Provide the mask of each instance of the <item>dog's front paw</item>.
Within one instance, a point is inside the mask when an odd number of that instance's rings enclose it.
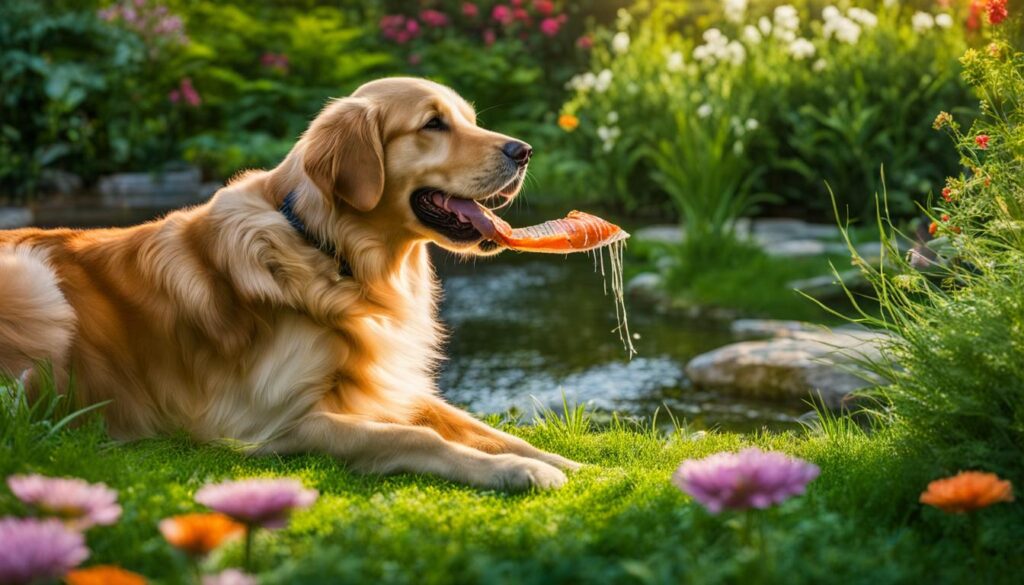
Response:
[[[567,481],[567,477],[561,470],[543,461],[512,455],[497,456],[501,459],[494,481],[497,487],[514,491],[520,491],[534,488],[542,490],[555,489],[562,487]]]
[[[564,471],[578,471],[582,466],[582,464],[553,453],[544,452],[535,458],[548,464],[558,468]]]

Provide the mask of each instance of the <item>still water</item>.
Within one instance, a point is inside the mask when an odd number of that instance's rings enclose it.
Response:
[[[627,301],[630,327],[638,353],[630,360],[617,334],[613,297],[604,295],[601,276],[590,257],[580,254],[568,256],[506,252],[496,257],[467,262],[441,252],[434,256],[444,287],[442,317],[451,332],[440,382],[447,398],[478,413],[501,413],[514,409],[529,419],[537,403],[561,411],[563,393],[570,405],[583,403],[598,411],[650,418],[660,407],[659,420],[666,422],[665,408],[694,427],[747,431],[764,427],[775,429],[792,428],[804,408],[753,401],[697,390],[690,385],[683,370],[688,358],[731,342],[726,324],[694,321],[662,315]]]

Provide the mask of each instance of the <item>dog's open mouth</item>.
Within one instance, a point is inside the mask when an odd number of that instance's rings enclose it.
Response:
[[[424,188],[414,192],[411,199],[413,212],[423,224],[456,242],[470,242],[493,239],[497,222],[505,223],[490,210],[474,200],[452,196],[438,189]]]

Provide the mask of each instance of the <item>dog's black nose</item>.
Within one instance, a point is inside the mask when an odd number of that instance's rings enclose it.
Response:
[[[512,141],[505,144],[502,149],[503,153],[520,166],[524,165],[529,162],[532,154],[532,148],[526,143],[518,141]]]

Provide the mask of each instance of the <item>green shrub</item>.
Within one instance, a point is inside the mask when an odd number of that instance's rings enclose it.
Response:
[[[830,208],[825,183],[843,186],[842,193],[874,193],[880,164],[900,169],[899,177],[889,185],[894,212],[906,213],[941,181],[943,163],[953,162],[934,135],[921,128],[940,107],[956,107],[968,101],[968,93],[958,81],[956,58],[966,45],[962,28],[949,13],[925,27],[909,8],[879,8],[877,14],[860,8],[803,10],[802,18],[793,6],[757,5],[748,11],[710,12],[683,2],[639,2],[619,20],[616,29],[599,31],[589,74],[577,76],[570,84],[576,93],[563,110],[580,118],[576,156],[595,162],[599,169],[581,182],[580,193],[605,193],[626,209],[673,210],[686,222],[695,222],[692,206],[702,209],[700,220],[716,224],[729,223],[721,217],[745,210],[750,197],[767,195],[801,214],[820,215]],[[871,210],[869,198],[842,200],[858,217]]]
[[[957,468],[983,467],[1019,481],[1024,471],[1024,301],[1024,119],[1024,54],[998,37],[985,51],[968,50],[962,59],[966,80],[982,94],[981,117],[967,129],[951,114],[941,113],[933,125],[948,131],[956,141],[963,173],[949,179],[941,197],[929,207],[936,238],[927,245],[938,258],[928,260],[928,251],[918,248],[909,259],[900,258],[892,243],[900,235],[893,231],[889,244],[890,262],[885,269],[864,266],[883,308],[883,319],[864,319],[896,333],[888,349],[893,364],[874,366],[891,381],[879,392],[889,408],[885,411],[937,454],[937,459]],[[1009,35],[1019,30],[1019,19],[1000,25]]]

